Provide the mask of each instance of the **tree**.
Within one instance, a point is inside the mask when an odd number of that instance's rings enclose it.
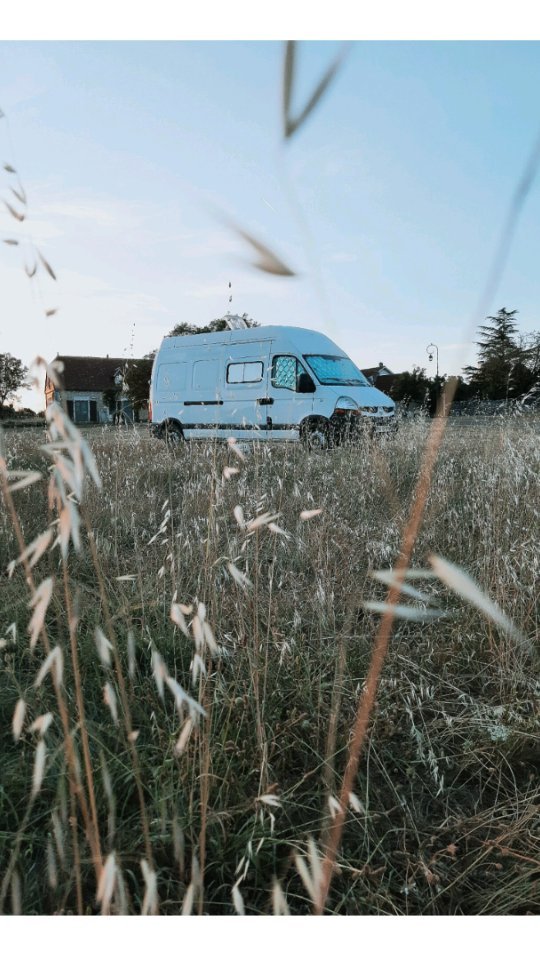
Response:
[[[524,335],[520,335],[518,343],[521,353],[522,362],[526,370],[526,377],[522,392],[527,392],[536,387],[540,387],[540,331],[534,331]]]
[[[469,400],[475,395],[469,383],[462,377],[458,376],[458,377],[453,378],[455,386],[454,402],[460,402]]]
[[[430,392],[430,381],[426,374],[426,370],[415,365],[412,371],[405,371],[397,376],[391,388],[391,396],[395,401],[405,403],[412,403],[420,405],[426,405]]]
[[[149,398],[149,388],[153,362],[156,351],[154,350],[141,359],[127,361],[124,373],[124,382],[127,389],[127,394],[132,404],[134,411],[139,411],[147,405]]]
[[[472,391],[487,399],[500,400],[518,397],[531,388],[538,374],[535,370],[537,362],[538,335],[525,345],[523,338],[519,337],[516,319],[517,310],[509,311],[502,307],[495,316],[487,316],[487,322],[479,327],[478,354],[478,362],[476,366],[468,366],[464,371]]]
[[[411,371],[406,371],[396,376],[388,394],[396,401],[406,407],[410,404],[422,407],[432,418],[436,414],[444,385],[447,379],[445,375],[440,376],[428,377],[425,369],[415,365]]]
[[[169,336],[180,336],[196,334],[220,332],[228,330],[229,327],[225,318],[213,319],[207,326],[199,326],[185,322],[177,324],[170,333]],[[243,313],[242,319],[245,320],[248,327],[258,327],[260,324],[248,317],[248,313]]]
[[[0,412],[9,398],[13,400],[18,390],[29,385],[27,379],[28,370],[23,364],[21,360],[8,353],[2,353],[0,356]]]

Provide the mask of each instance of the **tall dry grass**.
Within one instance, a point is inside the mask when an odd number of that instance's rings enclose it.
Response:
[[[51,541],[30,571],[21,562],[4,577],[2,723],[3,910],[28,912],[307,912],[320,904],[332,828],[343,809],[342,784],[359,697],[366,686],[380,615],[369,606],[385,600],[387,587],[372,575],[393,566],[416,487],[428,423],[406,423],[391,446],[366,446],[308,455],[298,446],[186,445],[177,456],[139,432],[96,429],[86,436],[102,485],[87,480],[80,497],[70,496],[80,515],[79,543],[67,543],[46,484],[57,470],[35,436],[11,433],[3,438],[6,471],[41,473],[42,479],[11,494],[26,545],[50,529]],[[450,426],[436,467],[409,567],[425,573],[398,602],[408,611],[396,623],[366,728],[364,754],[347,793],[348,812],[324,909],[338,913],[501,913],[535,911],[538,906],[538,688],[532,643],[537,636],[538,423],[525,419]],[[463,569],[512,624],[505,628],[435,577],[427,559],[436,552]],[[27,638],[32,591],[49,578],[55,584],[33,652]],[[1,518],[0,551],[3,568],[22,551],[9,509]],[[48,658],[42,631],[62,654],[62,676],[52,668],[36,687],[36,676]]]

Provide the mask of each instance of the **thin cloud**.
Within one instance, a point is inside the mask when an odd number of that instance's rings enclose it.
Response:
[[[137,204],[123,204],[112,198],[102,197],[79,196],[67,199],[61,198],[42,201],[37,209],[38,216],[53,217],[55,221],[64,220],[86,225],[92,224],[110,230],[130,230],[144,223],[144,216]]]
[[[92,221],[100,226],[111,227],[125,226],[124,218],[127,211],[116,209],[110,204],[88,199],[81,199],[73,202],[57,202],[41,204],[40,213],[52,216],[85,222]]]
[[[339,251],[332,254],[328,257],[329,261],[338,263],[341,262],[345,263],[348,262],[354,262],[358,260],[358,255],[353,253],[345,252],[339,252]]]

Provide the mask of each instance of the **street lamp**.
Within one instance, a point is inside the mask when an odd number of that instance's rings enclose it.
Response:
[[[437,379],[439,376],[439,354],[438,347],[435,343],[431,343],[427,346],[426,351],[428,354],[428,358],[430,362],[433,360],[433,351],[437,352],[436,353],[436,373]]]

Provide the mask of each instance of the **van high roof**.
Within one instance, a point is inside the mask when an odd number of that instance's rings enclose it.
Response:
[[[250,342],[273,340],[294,342],[302,352],[309,352],[313,346],[313,352],[320,353],[322,348],[327,349],[332,355],[343,355],[343,351],[323,333],[306,328],[294,326],[276,325],[267,325],[244,329],[235,329],[216,332],[165,337],[161,348],[166,352],[195,344],[220,344]]]

